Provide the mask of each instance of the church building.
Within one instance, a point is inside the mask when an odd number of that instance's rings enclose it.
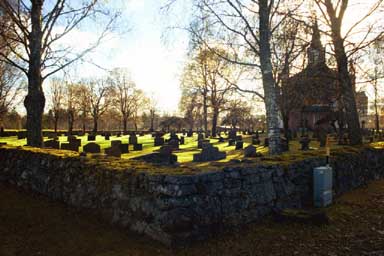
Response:
[[[333,120],[336,113],[342,109],[341,89],[339,85],[337,71],[328,67],[326,63],[325,53],[325,49],[322,44],[317,22],[314,23],[311,43],[307,50],[307,56],[308,60],[307,65],[302,71],[290,77],[283,82],[282,89],[282,105],[287,115],[289,129],[296,130],[302,127],[314,130],[317,123],[321,123],[322,121]],[[366,115],[368,108],[368,99],[364,92],[359,92],[355,94],[358,107],[358,112]],[[351,75],[353,86],[355,85],[354,69]]]

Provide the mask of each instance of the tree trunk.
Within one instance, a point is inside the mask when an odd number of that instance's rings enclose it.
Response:
[[[374,86],[374,94],[375,92],[374,101],[375,117],[375,127],[376,131],[379,131],[380,127],[379,120],[378,103],[378,96],[377,79],[377,74],[375,74],[375,78],[376,78]]]
[[[57,133],[58,124],[59,118],[56,114],[54,117],[54,132]]]
[[[379,116],[378,110],[377,103],[375,103],[375,130],[378,131],[379,131],[380,127]]]
[[[208,130],[208,111],[207,100],[207,96],[205,95],[203,95],[203,112],[204,132],[206,133]]]
[[[213,110],[212,123],[212,137],[216,137],[217,133],[217,124],[219,112],[218,108],[214,108]]]
[[[94,130],[92,130],[94,134],[96,134],[98,130],[98,116],[94,116],[93,119],[93,124],[94,122],[93,129]]]
[[[29,48],[30,52],[28,76],[28,93],[24,101],[24,105],[27,112],[27,119],[26,123],[27,133],[27,145],[35,147],[41,147],[43,143],[42,126],[42,119],[45,103],[45,98],[42,86],[43,81],[41,75],[41,63],[42,35],[41,21],[42,17],[42,1],[32,1],[31,16],[32,27],[31,32],[29,35]]]
[[[332,34],[332,38],[338,70],[338,76],[340,84],[342,90],[342,94],[344,106],[346,110],[346,122],[348,126],[348,135],[351,145],[357,145],[362,144],[362,136],[355,98],[355,93],[353,89],[351,78],[348,69],[348,59],[346,54],[344,45],[344,41],[341,35],[341,27],[342,23],[340,17],[336,17],[330,1],[326,1],[327,11],[330,17]]]
[[[268,2],[267,0],[259,0],[259,13],[260,39],[259,43],[260,47],[260,63],[262,75],[262,79],[265,98],[265,103],[267,123],[268,134],[269,144],[269,154],[274,155],[281,154],[280,135],[278,112],[278,102],[277,95],[275,87],[275,83],[272,72],[271,56],[270,45],[270,34],[269,17],[270,12]]]
[[[69,111],[68,114],[68,134],[72,134],[73,130],[74,118],[74,113],[71,111]]]
[[[128,118],[125,116],[123,116],[123,132],[126,133],[127,131],[127,126]]]

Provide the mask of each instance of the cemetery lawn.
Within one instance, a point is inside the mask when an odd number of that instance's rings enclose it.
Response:
[[[243,159],[243,150],[235,150],[235,146],[229,146],[227,141],[220,143],[219,144],[218,139],[210,139],[211,144],[216,147],[218,147],[220,151],[225,151],[227,154],[227,158],[222,160],[198,163],[192,162],[193,154],[199,153],[202,151],[197,148],[197,136],[196,134],[191,138],[185,137],[185,145],[180,145],[180,150],[174,152],[178,157],[178,161],[183,166],[207,170],[215,169],[217,166],[222,165],[234,159]],[[258,151],[264,156],[261,158],[252,159],[252,161],[262,161],[265,163],[278,163],[282,164],[310,157],[325,156],[325,149],[319,147],[319,142],[312,139],[310,145],[311,151],[301,151],[299,142],[296,140],[290,142],[290,150],[279,156],[269,157],[268,154],[268,148],[263,146],[256,146]],[[154,139],[151,135],[147,135],[143,136],[138,136],[138,143],[143,144],[143,151],[133,151],[132,145],[130,145],[130,152],[127,154],[122,154],[122,159],[129,159],[148,154],[158,150],[161,147],[154,147],[153,143]],[[110,147],[112,140],[120,140],[124,143],[128,143],[128,136],[116,137],[118,136],[111,136],[109,140],[105,140],[103,136],[97,136],[95,142],[100,145],[103,153],[105,148]],[[26,145],[26,139],[18,140],[16,136],[10,137],[0,137],[0,142],[5,142],[11,146],[22,146]],[[76,153],[64,150],[54,150],[55,154],[66,156],[76,155]],[[244,148],[251,144],[252,137],[248,135],[243,135]],[[81,147],[79,148],[80,152],[84,149],[82,147],[88,143],[87,136],[78,136],[76,137],[82,141]],[[334,143],[331,152],[347,148],[347,150],[352,150],[348,147],[339,146]],[[59,136],[59,142],[67,142],[67,137],[63,136]],[[262,133],[259,138],[263,142],[265,137]],[[375,143],[377,147],[384,147],[384,145]],[[168,140],[169,134],[163,137]],[[44,138],[45,141],[50,139]],[[180,136],[183,134],[177,134]]]
[[[136,235],[127,233],[111,226],[98,219],[92,212],[76,210],[36,194],[24,191],[11,186],[0,183],[0,255],[5,256],[54,256],[90,256],[157,255],[161,256],[176,255],[219,255],[223,256],[246,255],[384,255],[384,180],[371,183],[368,187],[362,188],[346,194],[337,200],[334,205],[325,210],[331,221],[329,225],[323,226],[315,226],[310,224],[290,223],[276,223],[271,218],[249,225],[245,228],[223,234],[204,242],[196,243],[187,247],[170,249],[165,247],[158,243]]]

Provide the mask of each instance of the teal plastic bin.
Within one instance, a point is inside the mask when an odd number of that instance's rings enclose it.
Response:
[[[331,204],[332,202],[332,176],[332,168],[328,166],[321,166],[323,167],[318,167],[314,169],[313,174],[313,180],[314,202],[314,206],[317,207],[325,207]]]

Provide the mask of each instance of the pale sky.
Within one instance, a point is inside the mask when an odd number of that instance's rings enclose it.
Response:
[[[188,5],[186,0],[182,1],[176,6],[177,10],[171,14],[166,14],[160,9],[166,1],[156,0],[114,0],[113,4],[122,11],[122,20],[123,28],[120,29],[130,30],[122,34],[115,33],[110,39],[102,44],[92,53],[87,55],[86,59],[91,60],[96,64],[109,70],[117,67],[122,68],[128,68],[137,86],[145,91],[149,97],[153,95],[156,99],[157,104],[160,110],[171,114],[178,110],[178,106],[180,97],[179,78],[181,72],[185,61],[189,39],[187,33],[180,29],[170,29],[170,26],[182,26],[181,21],[188,23]],[[94,65],[87,63],[78,63],[74,68],[76,76],[85,77],[102,75],[103,71]],[[95,37],[91,32],[85,32],[82,30],[74,33],[68,40],[70,44],[85,48],[89,42],[94,41]]]

